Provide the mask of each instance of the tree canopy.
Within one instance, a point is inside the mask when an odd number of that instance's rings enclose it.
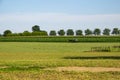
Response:
[[[67,35],[70,36],[70,35],[73,36],[74,34],[74,33],[73,29],[68,29],[67,31]]]
[[[85,35],[92,35],[92,31],[90,29],[86,29],[85,31]]]
[[[82,30],[76,30],[76,34],[77,36],[82,35],[83,35],[83,34]]]
[[[94,35],[100,35],[101,34],[101,30],[98,28],[96,28],[93,32]]]
[[[113,28],[112,34],[116,35],[120,34],[119,31],[119,29],[117,28]]]
[[[38,33],[40,30],[40,26],[36,25],[35,24],[32,28],[32,31],[35,32],[37,31]]]
[[[12,34],[12,31],[10,30],[5,30],[3,35],[6,36]]]
[[[65,31],[62,29],[58,31],[58,33],[60,36],[64,36],[65,35]]]
[[[89,29],[84,30],[84,33],[83,30],[76,30],[75,33],[73,29],[67,29],[67,31],[66,31],[63,29],[57,30],[59,31],[53,30],[51,30],[49,34],[51,36],[58,36],[56,35],[63,36],[82,36],[87,35],[94,36],[95,35],[96,36],[101,35],[105,35],[110,36],[111,34],[119,36],[118,35],[120,36],[120,29],[118,28],[113,28],[111,31],[109,28],[105,28],[102,32],[99,28],[95,28],[93,31]],[[36,25],[35,25],[33,26],[32,27],[32,32],[26,31],[25,31],[21,33],[12,33],[12,31],[10,30],[6,30],[3,32],[4,33],[0,35],[1,36],[48,36],[48,35],[47,31],[41,30],[40,31],[40,26]]]
[[[51,36],[56,36],[56,31],[55,30],[51,30],[49,34]]]
[[[110,32],[111,30],[107,28],[106,27],[103,31],[103,35],[110,35]]]

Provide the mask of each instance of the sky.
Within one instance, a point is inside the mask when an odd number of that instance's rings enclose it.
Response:
[[[31,27],[35,25],[39,25],[41,30],[45,30],[49,32],[51,30],[55,30],[57,31],[61,29],[67,30],[68,29],[78,30],[79,29],[84,30],[88,28],[92,30],[96,29],[94,28],[100,28],[102,31],[104,28],[108,28],[112,29],[116,27],[119,28],[120,28],[120,0],[0,0],[0,31],[1,35],[5,30],[10,30],[15,33],[16,32],[22,32],[26,30],[31,31]]]

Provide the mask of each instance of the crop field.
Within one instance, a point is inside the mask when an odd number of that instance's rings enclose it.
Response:
[[[75,42],[120,42],[120,36],[13,36],[11,37],[0,37],[0,42],[73,42],[74,40],[78,40]]]
[[[120,52],[114,51],[114,50],[110,52],[91,52],[91,47],[96,47],[113,46],[120,45],[120,43],[108,43],[110,42],[104,43],[91,43],[87,42],[81,43],[62,43],[52,42],[50,43],[46,42],[40,43],[42,42],[0,42],[0,80],[95,80],[119,80],[120,78]],[[83,71],[77,68],[82,68],[86,69],[89,68],[94,70]],[[103,70],[102,72],[102,69],[100,68],[106,68],[104,69],[110,68],[114,68],[114,70],[107,70],[109,71]],[[101,69],[101,70],[97,71],[97,69]],[[78,69],[78,71],[76,70],[73,69]],[[96,69],[92,69],[95,68],[96,68]]]

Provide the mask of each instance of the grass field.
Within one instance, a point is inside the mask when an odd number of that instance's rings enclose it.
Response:
[[[120,52],[89,52],[91,49],[91,47],[97,47],[102,46],[100,47],[109,46],[120,45],[120,43],[48,43],[30,42],[0,42],[0,80],[94,80],[92,79],[101,80],[119,80],[120,78],[120,73],[119,71],[99,72],[82,72],[68,71],[64,71],[60,72],[55,70],[45,70],[46,68],[65,67],[104,67],[109,68],[107,67],[116,68],[120,68]]]

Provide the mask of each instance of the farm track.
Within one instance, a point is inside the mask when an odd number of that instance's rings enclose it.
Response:
[[[49,68],[44,70],[50,70],[61,71],[59,72],[64,71],[69,71],[82,72],[107,72],[114,71],[112,72],[116,71],[119,71],[120,73],[120,68],[111,68],[107,67],[109,68],[103,67],[59,67],[55,68]]]
[[[57,67],[55,68],[42,68],[44,69],[39,68],[42,70],[51,70],[52,71],[53,70],[61,72],[64,71],[69,71],[82,72],[111,72],[109,71],[116,72],[114,71],[120,72],[120,68],[104,67]],[[8,66],[0,66],[0,69],[7,69],[11,67]],[[27,67],[23,67],[27,69],[28,67],[29,69],[28,65]]]

